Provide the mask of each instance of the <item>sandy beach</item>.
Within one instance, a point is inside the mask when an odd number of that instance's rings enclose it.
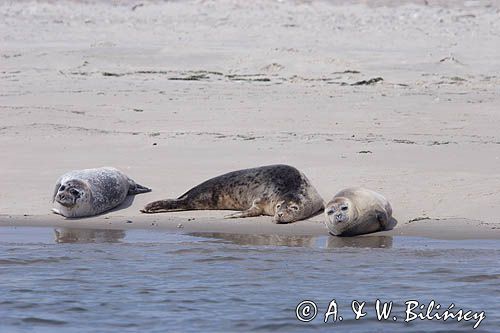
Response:
[[[149,201],[176,197],[200,182],[231,170],[277,163],[291,164],[305,173],[326,201],[344,187],[363,186],[384,194],[392,204],[398,224],[394,230],[382,234],[456,239],[473,238],[500,238],[500,10],[497,2],[415,2],[397,6],[382,1],[368,6],[358,2],[256,1],[95,2],[6,2],[0,2],[0,225],[43,225],[103,228],[160,227],[193,231],[327,235],[322,216],[289,225],[274,225],[269,217],[223,221],[224,212],[185,212],[145,216],[138,211]],[[84,220],[68,220],[50,213],[52,189],[58,177],[67,170],[113,165],[154,191],[130,199],[125,206],[108,214]]]

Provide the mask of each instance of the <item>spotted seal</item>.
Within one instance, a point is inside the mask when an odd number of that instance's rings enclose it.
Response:
[[[323,200],[304,174],[292,166],[284,165],[271,165],[230,172],[208,180],[196,186],[176,199],[170,199],[157,201],[147,204],[141,212],[146,213],[151,213],[190,210],[238,210],[239,212],[226,216],[226,218],[252,217],[262,215],[274,216],[274,223],[287,223],[308,218],[324,208]]]
[[[394,226],[396,222],[392,217],[392,207],[385,197],[378,193],[364,188],[349,188],[343,190],[336,194],[332,200],[326,204],[325,210],[326,224],[331,234],[338,236],[352,236],[390,229]]]
[[[52,200],[57,206],[51,210],[55,213],[67,217],[84,217],[96,215],[109,210],[121,204],[128,195],[150,192],[150,189],[136,183],[116,168],[108,167],[97,168],[71,171],[60,177],[56,184],[53,195]]]

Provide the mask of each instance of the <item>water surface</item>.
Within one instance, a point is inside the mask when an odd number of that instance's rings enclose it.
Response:
[[[365,332],[430,332],[471,331],[475,320],[469,322],[416,320],[404,324],[406,300],[415,300],[427,304],[433,299],[445,309],[453,302],[455,307],[478,312],[485,311],[485,318],[474,332],[496,332],[500,324],[498,301],[500,297],[500,246],[497,241],[447,241],[405,237],[359,237],[355,238],[241,235],[212,233],[190,235],[149,230],[98,230],[1,227],[0,235],[0,332],[95,332],[177,331],[208,332],[232,331],[267,332],[342,331]],[[303,300],[315,301],[318,311],[317,317],[308,323],[296,320],[296,306]],[[378,322],[375,317],[374,301],[394,302],[390,320]],[[324,314],[334,298],[343,321],[323,323]],[[366,301],[365,310],[367,316],[356,321],[350,305],[353,300]]]

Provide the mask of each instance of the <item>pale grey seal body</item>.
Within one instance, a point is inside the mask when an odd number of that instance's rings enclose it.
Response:
[[[170,199],[157,201],[147,204],[141,212],[150,213],[189,210],[239,210],[242,211],[228,216],[228,218],[249,217],[264,215],[273,216],[276,223],[287,223],[308,218],[319,211],[324,207],[323,200],[304,174],[293,167],[286,165],[271,165],[266,166],[230,172],[208,180],[193,188],[176,199]]]
[[[386,198],[377,192],[362,188],[349,188],[343,190],[336,194],[332,200],[326,204],[325,210],[326,224],[331,234],[338,236],[351,236],[385,230],[391,229],[396,222],[392,217],[392,207]]]
[[[121,204],[128,195],[150,192],[150,189],[136,183],[116,168],[108,167],[89,169],[71,171],[60,177],[56,184],[52,200],[57,204],[52,210],[56,213],[66,217],[84,217],[96,215],[109,210]]]

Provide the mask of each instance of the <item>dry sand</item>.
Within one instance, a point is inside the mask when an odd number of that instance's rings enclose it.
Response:
[[[432,2],[426,7],[423,1],[396,6],[394,1],[377,1],[376,7],[352,2],[292,1],[232,1],[120,2],[0,2],[0,225],[40,225],[109,227],[176,227],[180,222],[187,231],[220,231],[253,233],[326,234],[321,215],[292,225],[273,225],[269,217],[226,221],[220,218],[228,212],[189,212],[144,216],[138,210],[149,201],[176,196],[207,178],[236,169],[276,163],[289,163],[304,171],[327,201],[343,187],[359,185],[381,192],[391,201],[398,226],[388,233],[446,238],[500,238],[500,11],[497,1]],[[95,218],[70,221],[50,214],[50,198],[56,178],[68,170],[108,165],[118,167],[140,183],[152,187],[154,192],[138,196],[124,208]]]

